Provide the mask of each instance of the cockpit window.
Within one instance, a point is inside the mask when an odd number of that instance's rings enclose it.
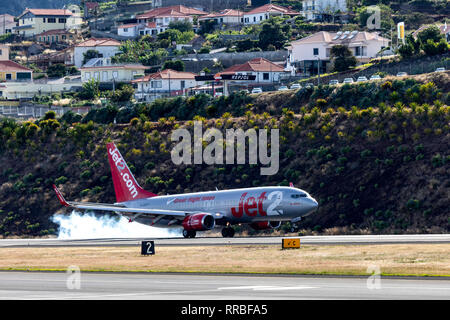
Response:
[[[301,193],[297,194],[292,194],[291,197],[295,199],[303,197],[307,197],[308,196],[304,193]]]

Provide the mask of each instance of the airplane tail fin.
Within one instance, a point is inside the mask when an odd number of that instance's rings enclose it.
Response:
[[[107,146],[108,155],[108,159],[110,164],[112,176],[116,197],[117,202],[122,202],[145,198],[153,197],[157,195],[141,188],[131,172],[125,161],[117,148],[114,143],[108,143]]]

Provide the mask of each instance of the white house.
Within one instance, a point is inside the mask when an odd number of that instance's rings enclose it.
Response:
[[[243,75],[255,75],[256,79],[251,83],[265,83],[269,84],[270,83],[277,82],[285,76],[289,76],[290,72],[286,70],[281,66],[263,58],[256,58],[242,64],[234,65],[218,73],[218,75],[232,74]]]
[[[171,22],[182,21],[188,21],[192,23],[194,18],[200,16],[205,15],[208,13],[196,9],[187,7],[182,5],[173,5],[173,6],[158,8],[153,9],[143,14],[135,16],[139,24],[146,24],[149,22],[155,22],[158,29],[158,33],[165,31],[168,27]]]
[[[148,22],[146,23],[142,23],[130,24],[122,25],[118,27],[118,35],[133,38],[135,38],[142,35],[150,35],[154,36],[165,30],[165,28],[161,27],[157,27],[156,23],[154,22]]]
[[[200,22],[208,20],[213,20],[219,25],[236,25],[242,23],[244,23],[244,12],[242,11],[231,9],[226,9],[222,11],[217,13],[210,13],[206,15],[198,17],[198,21]]]
[[[113,39],[105,38],[107,39],[92,38],[78,44],[74,48],[74,64],[78,69],[83,65],[84,55],[87,51],[92,50],[98,51],[102,58],[108,58],[114,56],[119,53],[119,49],[121,44],[120,42]]]
[[[112,64],[110,58],[95,58],[90,60],[80,69],[81,73],[81,78],[82,82],[86,82],[95,79],[101,83],[124,82],[130,82],[134,80],[140,76],[144,76],[145,70],[149,68],[140,64]]]
[[[12,33],[14,28],[16,25],[16,23],[13,16],[8,14],[1,14],[0,17],[0,35],[3,35],[8,33]]]
[[[76,29],[80,27],[83,19],[67,9],[26,9],[18,18],[18,26],[14,27],[14,32],[25,37],[31,37],[50,30],[54,30],[65,29],[65,30]]]
[[[268,19],[273,16],[284,16],[286,15],[292,17],[302,14],[289,8],[287,8],[277,5],[271,4],[267,4],[256,8],[248,12],[245,12],[243,17],[244,19],[244,24],[258,24]]]
[[[292,42],[289,48],[289,62],[295,65],[303,73],[308,73],[313,74],[317,73],[317,66],[319,62],[321,67],[321,72],[326,72],[330,62],[330,51],[333,46],[338,45],[343,45],[347,46],[360,63],[365,63],[376,56],[379,51],[384,48],[389,46],[390,40],[382,37],[375,33],[355,31],[351,31],[333,33],[322,31],[309,36]]]
[[[169,69],[165,69],[165,70],[145,76],[132,82],[136,86],[135,97],[136,100],[142,102],[150,102],[159,98],[186,95],[189,89],[194,87],[199,84],[195,79],[196,74],[189,72],[182,72]]]
[[[343,13],[347,12],[347,0],[307,0],[302,2],[303,9],[301,13],[306,19],[311,21],[316,20],[320,20],[327,15],[331,16],[338,13]]]

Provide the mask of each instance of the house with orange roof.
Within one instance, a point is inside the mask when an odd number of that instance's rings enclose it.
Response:
[[[67,30],[79,28],[82,22],[82,18],[76,13],[74,13],[68,9],[27,9],[18,17],[18,26],[14,27],[14,32],[25,37],[31,37],[50,30],[54,30],[63,29]]]
[[[174,5],[166,7],[156,8],[142,14],[136,16],[137,22],[140,24],[146,24],[149,22],[155,22],[157,29],[157,33],[164,32],[168,27],[171,22],[182,21],[188,21],[193,23],[194,17],[199,17],[207,14],[207,12],[202,11],[192,8],[187,7],[183,5]]]
[[[258,24],[274,16],[285,16],[294,17],[302,14],[301,13],[285,7],[269,3],[269,4],[264,5],[244,13],[244,24]]]
[[[277,82],[286,76],[289,76],[290,72],[286,70],[283,66],[270,61],[264,58],[255,58],[242,64],[234,65],[224,70],[216,75],[219,76],[227,74],[246,75],[252,75],[256,76],[256,80],[251,83],[270,83]]]
[[[4,82],[13,81],[17,82],[22,81],[32,81],[32,70],[10,60],[9,59],[9,45],[0,44],[0,82]]]
[[[144,77],[137,79],[132,82],[136,88],[135,95],[135,100],[142,102],[150,102],[160,98],[184,95],[186,95],[189,89],[194,87],[204,82],[197,82],[195,79],[196,73],[176,71],[171,69],[166,69],[161,71],[147,75]]]
[[[135,38],[142,35],[149,35],[154,36],[161,32],[162,27],[161,29],[157,27],[155,22],[149,22],[139,24],[141,23],[128,24],[122,25],[118,27],[118,35],[125,37],[134,38]]]
[[[100,57],[107,58],[114,56],[119,53],[119,49],[121,45],[119,41],[109,38],[91,38],[75,45],[73,50],[74,64],[78,69],[83,65],[84,55],[87,51],[92,50],[99,51]]]
[[[112,63],[110,58],[95,58],[89,60],[84,66],[80,68],[82,82],[87,82],[93,79],[102,83],[107,83],[130,82],[139,77],[143,76],[145,72],[149,67],[144,66],[141,64],[130,63],[116,64]]]
[[[204,21],[210,20],[214,20],[215,21],[217,25],[237,25],[241,23],[243,24],[244,22],[244,12],[242,11],[237,10],[233,9],[226,9],[219,12],[213,12],[206,15],[200,16],[198,19],[199,22]]]

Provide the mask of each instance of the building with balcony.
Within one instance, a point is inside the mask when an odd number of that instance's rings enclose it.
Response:
[[[289,63],[295,66],[300,73],[309,74],[318,74],[317,66],[320,64],[321,73],[327,72],[331,64],[330,52],[332,47],[336,45],[344,45],[348,47],[359,63],[366,63],[373,58],[384,48],[390,46],[390,40],[382,37],[375,33],[356,31],[350,31],[333,33],[322,31],[309,36],[292,42],[288,48],[289,54]]]
[[[26,9],[18,18],[18,26],[14,27],[14,32],[25,37],[32,37],[38,34],[51,30],[57,30],[62,29],[67,30],[79,28],[82,22],[82,19],[67,9]]]

